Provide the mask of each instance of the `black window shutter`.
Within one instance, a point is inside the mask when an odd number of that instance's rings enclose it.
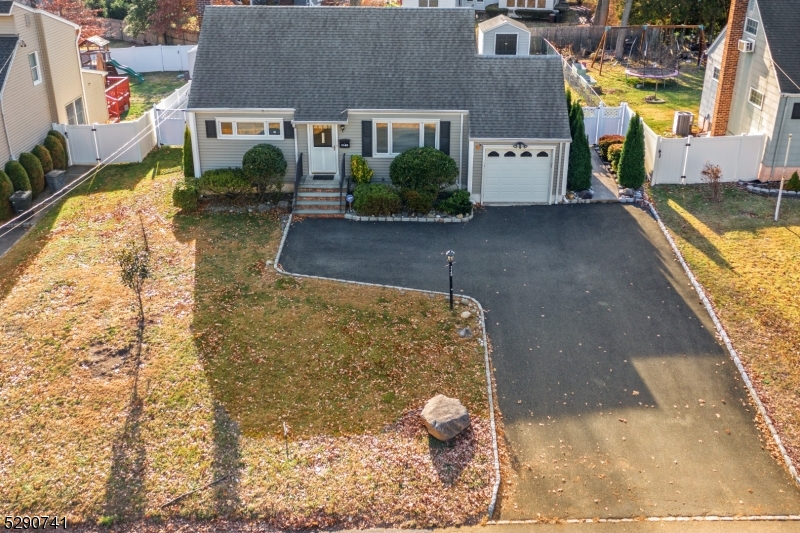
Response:
[[[290,120],[285,120],[284,122],[283,120],[284,139],[294,139],[295,135],[294,134],[294,129],[292,124]]]
[[[366,120],[362,122],[362,157],[373,157],[372,138],[372,121]]]
[[[800,103],[794,103],[791,118],[794,119],[800,119]]]
[[[440,121],[440,130],[439,141],[440,151],[450,156],[450,121]]]
[[[217,131],[216,120],[205,120],[206,130],[206,138],[217,138]]]

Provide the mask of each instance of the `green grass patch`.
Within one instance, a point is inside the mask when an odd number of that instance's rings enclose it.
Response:
[[[134,120],[140,117],[149,110],[157,103],[185,84],[188,80],[176,77],[182,72],[154,72],[150,73],[142,73],[145,82],[138,82],[134,79],[130,78],[131,105],[127,113],[123,113],[122,120]]]

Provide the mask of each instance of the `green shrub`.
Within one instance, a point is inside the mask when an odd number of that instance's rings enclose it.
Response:
[[[369,183],[374,175],[374,171],[369,166],[366,160],[361,155],[352,155],[350,160],[352,177],[356,184],[360,184]]]
[[[359,214],[371,216],[384,216],[393,214],[399,212],[401,208],[401,202],[400,197],[395,189],[385,184],[360,184],[355,188],[354,195],[354,208]]]
[[[486,15],[490,18],[495,17],[499,15],[507,15],[509,10],[506,8],[500,8],[498,4],[491,4],[486,6],[485,11]]]
[[[599,138],[598,142],[598,146],[600,151],[600,155],[605,159],[609,160],[608,154],[608,150],[611,145],[624,143],[625,137],[620,135],[604,135]]]
[[[246,178],[243,169],[239,168],[225,168],[206,171],[197,182],[197,188],[202,192],[221,194],[245,194],[253,191],[253,187],[252,182]]]
[[[14,210],[8,198],[14,193],[14,187],[8,176],[4,171],[0,170],[0,221],[6,220],[12,217],[14,213]]]
[[[631,121],[627,133],[617,171],[619,183],[624,187],[635,189],[641,188],[646,178],[645,163],[645,155],[644,132],[641,122],[640,116],[636,114]]]
[[[36,145],[31,151],[32,154],[36,156],[39,160],[42,167],[44,173],[46,174],[53,170],[53,162],[50,153],[44,146],[40,145]]]
[[[66,154],[61,143],[58,138],[52,135],[48,135],[43,142],[44,147],[50,152],[54,168],[57,169],[66,170],[67,166],[66,158]]]
[[[608,151],[608,159],[611,163],[612,170],[617,171],[618,169],[619,161],[621,157],[623,148],[623,144],[614,144],[609,146]]]
[[[189,128],[186,126],[184,135],[183,156],[183,173],[186,178],[190,178],[195,176],[193,161],[193,156],[191,134]]]
[[[532,20],[549,21],[549,18],[551,11],[547,10],[533,9],[515,9],[515,17]]]
[[[451,157],[432,147],[421,147],[407,150],[395,158],[390,165],[390,177],[394,186],[402,190],[410,189],[422,192],[428,192],[435,195],[443,188],[454,185],[458,172],[457,164]]]
[[[470,213],[472,209],[472,205],[469,192],[465,190],[457,190],[451,195],[437,204],[438,209],[452,215],[466,215]]]
[[[32,189],[28,175],[23,166],[17,161],[7,161],[4,169],[10,180],[14,188],[14,191],[31,191]]]
[[[422,214],[426,214],[431,211],[435,198],[434,194],[424,191],[422,192],[410,189],[401,190],[401,196],[403,203],[410,211]]]
[[[260,199],[269,196],[276,200],[283,186],[287,163],[281,150],[274,146],[267,144],[258,144],[244,154],[242,167],[246,178],[256,186]]]
[[[784,184],[784,190],[791,191],[800,192],[800,176],[796,170],[792,175],[789,181]]]
[[[591,155],[587,137],[585,133],[583,112],[579,103],[575,102],[573,105],[573,122],[574,132],[572,144],[570,148],[568,173],[567,178],[567,185],[570,190],[577,191],[588,190],[591,186],[592,170]]]
[[[63,149],[65,156],[65,170],[69,163],[68,153],[69,153],[66,137],[60,132],[56,130],[49,130],[46,135],[52,135],[56,137],[59,141]]]
[[[173,191],[173,205],[185,212],[191,212],[196,210],[198,205],[199,192],[197,187],[195,185],[186,183],[179,183]]]
[[[26,153],[22,152],[19,157],[19,162],[27,174],[31,185],[32,195],[34,198],[43,191],[46,184],[43,169],[38,158],[31,153]]]

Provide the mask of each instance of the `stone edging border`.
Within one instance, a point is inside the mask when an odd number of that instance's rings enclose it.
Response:
[[[565,519],[559,522],[565,524],[596,523],[624,523],[647,522],[754,522],[758,521],[773,522],[791,522],[800,521],[800,515],[764,515],[732,516],[702,515],[700,516],[660,516],[640,518],[597,518],[575,519]],[[536,520],[498,520],[488,522],[488,525],[535,524],[551,522]]]
[[[477,307],[480,313],[480,319],[482,330],[482,336],[481,343],[484,349],[484,357],[489,405],[490,425],[491,429],[495,478],[491,499],[488,508],[488,519],[494,514],[501,480],[495,416],[495,411],[491,373],[486,332],[485,313],[483,308],[478,300],[470,296],[464,295],[459,295],[460,298],[465,298],[473,302]],[[294,277],[326,280],[355,285],[379,287],[426,294],[437,294],[448,297],[447,293],[387,285],[362,282],[302,274],[291,273],[284,270],[279,261],[294,217],[290,214],[285,226],[273,266],[277,273]]]
[[[778,189],[770,189],[753,186],[748,184],[745,187],[747,191],[755,194],[778,197]],[[781,197],[794,198],[800,197],[800,192],[790,191],[784,190]]]
[[[454,216],[419,217],[397,216],[398,215],[388,216],[366,216],[349,213],[345,213],[344,219],[363,222],[401,222],[456,223],[462,223],[470,221],[474,216],[474,209],[469,215],[462,218],[452,217]]]
[[[717,331],[724,343],[761,415],[765,421],[773,438],[777,445],[795,483],[800,487],[800,477],[796,468],[786,450],[781,439],[755,389],[750,378],[728,336],[702,286],[697,280],[678,248],[674,240],[658,214],[654,206],[648,201],[644,201],[652,216],[654,217],[691,282],[713,322]],[[799,516],[793,519],[800,520]]]

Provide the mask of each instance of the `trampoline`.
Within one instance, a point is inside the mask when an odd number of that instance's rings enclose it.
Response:
[[[626,78],[628,76],[637,78],[655,80],[666,80],[678,77],[680,72],[676,69],[654,66],[632,66],[625,69]]]

